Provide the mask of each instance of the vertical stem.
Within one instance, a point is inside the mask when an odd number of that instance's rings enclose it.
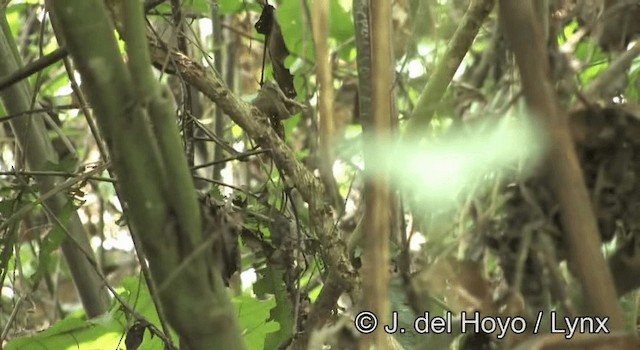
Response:
[[[212,7],[211,16],[213,27],[213,43],[214,67],[221,76],[225,76],[223,61],[223,52],[222,48],[223,44],[222,23],[224,16],[219,15],[218,6],[219,5],[215,4]],[[215,121],[215,135],[222,139],[224,138],[225,122],[224,113],[220,107],[216,106]],[[213,168],[213,178],[218,181],[222,180],[221,172],[225,165],[224,163],[216,163]],[[214,145],[214,161],[218,161],[222,159],[222,147],[218,145]]]
[[[182,86],[184,94],[181,105],[183,106],[181,116],[183,128],[183,135],[188,164],[192,168],[194,165],[195,152],[194,141],[194,134],[195,130],[194,123],[191,119],[193,115],[192,97],[193,93],[191,87],[183,81]],[[187,55],[189,54],[187,42],[183,15],[181,9],[181,4],[180,0],[171,0],[172,16],[177,37],[178,50]]]
[[[570,266],[580,281],[589,306],[597,316],[610,317],[608,324],[611,331],[624,329],[623,316],[618,304],[612,277],[601,251],[601,240],[597,224],[580,166],[568,128],[566,115],[559,106],[549,79],[549,69],[547,49],[542,40],[542,30],[534,20],[535,16],[530,0],[501,0],[500,5],[500,17],[507,42],[514,53],[521,77],[523,92],[528,108],[541,122],[545,129],[545,135],[549,150],[545,177],[559,205],[562,223],[565,233],[566,246],[569,253]]]
[[[381,322],[387,322],[389,318],[389,253],[390,223],[390,205],[392,200],[387,171],[368,177],[365,186],[365,212],[364,231],[367,236],[364,243],[363,280],[364,299],[363,304],[364,309],[375,313]],[[365,168],[372,164],[380,162],[380,156],[375,150],[385,149],[379,145],[390,142],[392,126],[391,121],[392,109],[391,98],[393,78],[393,68],[391,44],[391,17],[387,14],[391,13],[391,2],[386,0],[372,0],[370,9],[371,17],[372,76],[377,77],[372,83],[372,113],[371,128],[365,135],[367,141],[375,144],[364,148]],[[380,330],[373,334],[373,338],[365,337],[360,349],[368,349],[373,345],[378,349],[387,348],[387,334]]]
[[[332,168],[334,157],[331,144],[335,131],[333,116],[333,101],[334,97],[331,61],[328,45],[328,39],[329,35],[328,31],[329,1],[313,1],[313,7],[312,28],[316,59],[316,74],[319,87],[318,117],[319,133],[318,147],[319,153],[319,160],[318,165],[321,178],[327,190],[327,194],[337,212],[343,212],[344,208],[343,201],[339,193],[337,185],[334,177]]]

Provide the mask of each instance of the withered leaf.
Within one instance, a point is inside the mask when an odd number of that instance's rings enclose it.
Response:
[[[274,77],[281,89],[289,99],[297,96],[293,82],[293,76],[285,66],[284,62],[290,53],[284,40],[280,26],[277,21],[275,14],[275,9],[272,5],[266,4],[263,8],[260,18],[255,24],[255,28],[258,33],[265,35],[265,46],[273,65]]]
[[[267,3],[264,7],[259,19],[255,24],[255,28],[258,33],[265,35],[269,35],[275,19],[275,8]]]
[[[125,345],[127,350],[137,350],[141,344],[143,340],[146,327],[141,322],[137,322],[131,326],[127,332],[125,340]]]

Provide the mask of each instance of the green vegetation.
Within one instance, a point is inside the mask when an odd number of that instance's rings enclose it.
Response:
[[[638,324],[640,273],[640,220],[640,74],[639,11],[635,3],[558,1],[270,0],[276,17],[267,16],[265,1],[12,0],[0,7],[0,349],[33,349],[191,349],[415,349],[524,349],[617,347],[639,349]],[[463,311],[503,320],[522,319],[529,332],[539,326],[538,335],[462,334],[460,316]],[[569,340],[552,335],[551,310],[561,317],[609,317],[610,336],[580,334]],[[418,316],[439,317],[451,313],[449,334],[420,334],[412,329]],[[376,313],[380,323],[371,337],[358,333],[356,315],[364,309]],[[380,330],[391,318],[392,310],[406,333],[389,335]]]

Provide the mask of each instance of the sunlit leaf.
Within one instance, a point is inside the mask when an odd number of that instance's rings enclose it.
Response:
[[[273,349],[278,348],[281,344],[292,336],[293,326],[293,316],[294,312],[287,292],[283,280],[285,271],[268,267],[262,270],[263,275],[254,285],[254,292],[258,295],[271,294],[275,296],[275,302],[273,307],[269,312],[269,320],[276,321],[279,325],[279,329],[275,332],[268,334],[265,340],[265,349]]]
[[[16,339],[8,344],[4,349],[8,350],[33,349],[50,349],[69,350],[73,349],[86,350],[92,350],[115,349],[120,339],[123,329],[123,325],[116,320],[110,313],[100,318],[93,320],[85,320],[78,318],[69,318],[59,321],[50,328],[31,337],[21,338]]]

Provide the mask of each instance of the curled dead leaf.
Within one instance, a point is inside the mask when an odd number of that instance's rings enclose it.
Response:
[[[282,34],[281,28],[277,21],[274,7],[267,3],[263,8],[260,18],[255,24],[255,28],[258,33],[265,35],[265,45],[273,66],[274,77],[281,89],[287,97],[292,99],[297,96],[293,81],[293,76],[285,65],[285,61],[290,53],[287,47]]]

